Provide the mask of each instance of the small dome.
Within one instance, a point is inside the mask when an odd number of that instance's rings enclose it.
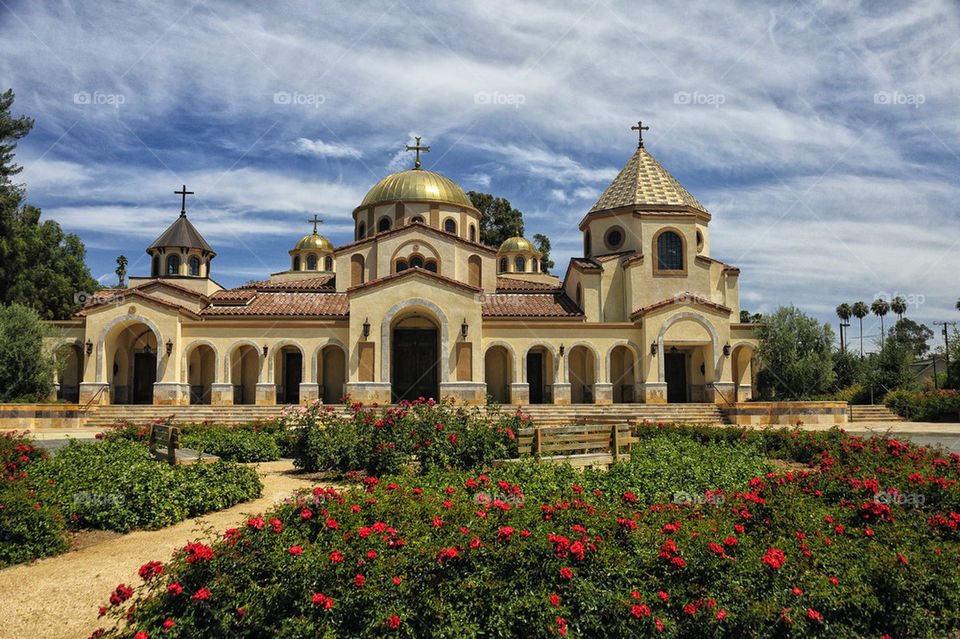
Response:
[[[303,237],[296,245],[293,250],[308,250],[310,249],[328,252],[333,252],[333,245],[328,239],[320,235],[314,233]]]
[[[360,207],[395,201],[436,201],[472,207],[472,203],[461,187],[443,175],[422,169],[411,169],[392,174],[384,178],[371,188],[362,201]]]
[[[520,236],[513,236],[504,241],[501,245],[498,252],[538,252],[532,242]]]

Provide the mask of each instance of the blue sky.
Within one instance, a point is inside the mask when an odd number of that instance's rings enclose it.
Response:
[[[635,120],[650,124],[645,146],[711,213],[711,255],[741,267],[741,306],[761,313],[790,302],[836,326],[833,310],[839,302],[899,294],[912,303],[908,315],[921,322],[960,318],[953,307],[960,293],[960,180],[960,9],[955,2],[669,2],[652,5],[604,0],[543,4],[519,1],[314,3],[310,2],[0,2],[0,84],[16,91],[15,111],[36,118],[35,128],[17,150],[30,202],[84,240],[93,276],[111,284],[116,255],[127,254],[132,275],[145,275],[150,267],[144,249],[177,217],[181,183],[197,193],[187,201],[190,218],[218,253],[212,275],[228,287],[287,268],[289,248],[311,228],[305,221],[316,212],[327,221],[321,231],[338,245],[351,239],[350,213],[377,179],[414,161],[401,149],[417,135],[433,148],[422,163],[464,187],[504,196],[525,213],[528,237],[539,231],[551,237],[558,274],[582,245],[577,223],[635,150]],[[866,335],[879,334],[873,318],[865,323]]]

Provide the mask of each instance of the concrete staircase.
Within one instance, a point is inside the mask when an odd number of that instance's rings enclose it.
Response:
[[[722,424],[727,422],[717,405],[709,403],[652,405],[644,404],[618,404],[524,405],[521,409],[523,413],[531,415],[538,426],[562,426],[587,423],[595,425],[618,423],[632,423],[645,420],[655,423]],[[223,405],[158,406],[154,405],[105,405],[90,409],[83,421],[83,427],[104,428],[124,420],[136,423],[143,423],[172,416],[175,423],[196,423],[210,420],[217,423],[243,423],[278,415],[285,406]],[[515,410],[515,406],[503,405],[501,411],[506,412]],[[348,411],[348,406],[338,405],[337,412]]]
[[[891,411],[884,405],[858,405],[850,404],[850,422],[893,422],[904,421],[904,419]]]

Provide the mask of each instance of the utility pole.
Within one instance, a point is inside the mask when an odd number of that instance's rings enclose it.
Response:
[[[949,388],[952,387],[950,377],[949,343],[948,339],[948,326],[956,326],[957,322],[953,321],[938,321],[933,323],[936,325],[942,326],[943,338],[944,336],[945,349],[946,379],[945,388]]]

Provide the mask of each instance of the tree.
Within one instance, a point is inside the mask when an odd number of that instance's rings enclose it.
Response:
[[[839,390],[848,389],[852,387],[856,384],[863,381],[866,371],[866,362],[855,354],[842,349],[834,352],[833,361],[833,368],[835,375],[835,388]]]
[[[100,288],[85,263],[85,247],[77,235],[64,233],[54,220],[40,222],[41,210],[26,203],[24,186],[12,183],[10,176],[17,174],[22,168],[13,163],[16,141],[27,135],[34,121],[24,116],[13,118],[9,112],[15,95],[9,90],[0,96],[0,304],[18,303],[33,308],[45,319],[68,319],[79,309],[84,298],[83,293],[90,293]]]
[[[877,298],[871,305],[871,311],[880,318],[881,324],[881,347],[883,346],[885,334],[883,318],[890,309],[890,304],[885,300],[881,298]]]
[[[0,307],[0,401],[8,401],[24,397],[37,400],[45,398],[52,391],[56,366],[55,354],[45,351],[43,343],[44,337],[55,337],[57,332],[43,324],[37,310],[18,304]]]
[[[919,324],[908,318],[904,318],[899,320],[891,330],[890,337],[901,345],[905,346],[914,358],[923,358],[930,350],[928,342],[934,335],[933,331],[925,325]]]
[[[862,320],[869,314],[869,310],[864,301],[858,301],[851,306],[851,314],[859,320],[860,355],[862,359],[864,354],[863,349],[863,341]]]
[[[836,312],[840,320],[841,320],[839,328],[840,330],[841,350],[846,351],[844,335],[845,333],[845,326],[848,322],[851,316],[852,310],[851,306],[849,304],[844,302],[836,308]]]
[[[118,288],[125,288],[125,278],[127,273],[126,268],[128,264],[128,260],[125,255],[121,255],[116,258],[117,267],[114,271],[118,277]]]
[[[960,310],[960,299],[959,297],[956,303],[956,308],[959,312]]]
[[[907,309],[907,304],[905,300],[900,296],[896,296],[891,300],[890,305],[890,310],[898,316],[898,320],[901,320],[903,316]]]
[[[479,233],[479,241],[489,246],[498,247],[508,238],[517,235],[522,236],[524,231],[523,213],[512,207],[509,200],[484,193],[469,191],[468,196],[473,204],[481,213]]]
[[[871,354],[867,361],[867,384],[873,393],[872,401],[876,403],[880,402],[887,392],[899,389],[915,390],[918,386],[916,379],[910,368],[910,363],[914,360],[908,347],[894,339],[885,342],[878,353]]]
[[[543,234],[538,233],[533,236],[538,250],[541,254],[540,263],[541,271],[546,273],[554,267],[554,262],[549,257],[551,249],[551,244],[549,238]]]
[[[758,355],[761,365],[758,382],[762,394],[768,397],[785,400],[794,399],[804,399],[825,394],[833,387],[835,378],[832,353],[834,335],[828,324],[821,325],[816,319],[807,315],[792,305],[778,308],[774,313],[766,315],[756,331],[759,342]]]

